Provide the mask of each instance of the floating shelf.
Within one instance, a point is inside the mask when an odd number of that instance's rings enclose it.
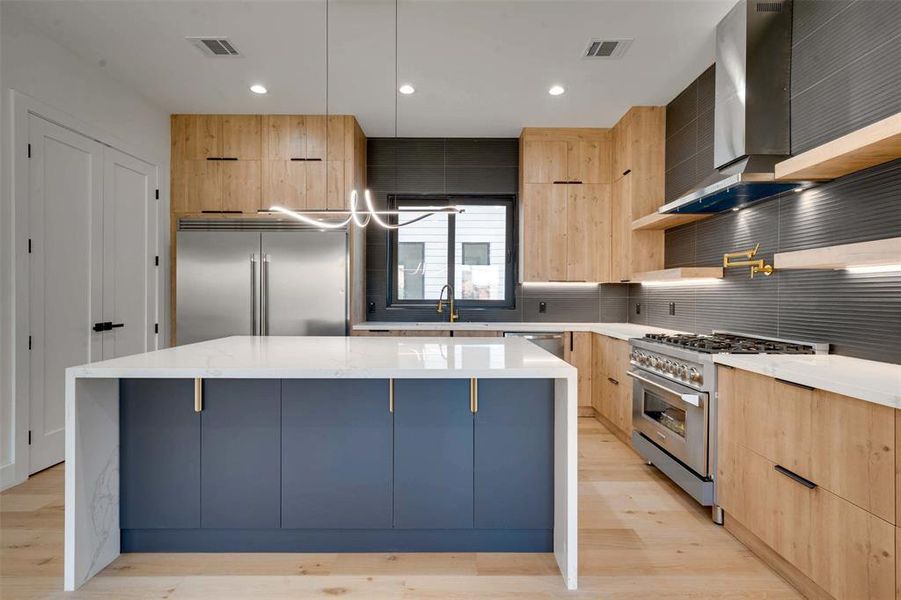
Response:
[[[795,269],[841,269],[857,267],[878,267],[896,265],[901,269],[901,237],[818,248],[806,250],[778,253],[774,257],[774,266],[776,270]]]
[[[676,227],[680,225],[705,219],[714,215],[711,213],[679,214],[673,213],[654,213],[632,221],[631,230],[664,230]]]
[[[775,180],[829,180],[896,159],[901,157],[901,112],[781,162],[775,165]]]
[[[683,282],[688,283],[699,280],[719,279],[723,278],[723,267],[680,267],[653,271],[634,273],[630,281],[635,282],[669,282],[676,283]]]

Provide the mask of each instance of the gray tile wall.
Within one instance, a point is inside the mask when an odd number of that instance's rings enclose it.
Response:
[[[712,286],[653,287],[630,285],[629,321],[703,333],[718,329],[828,342],[834,353],[901,364],[901,274],[853,275],[843,271],[786,271],[751,280],[745,267],[729,270],[724,281]],[[791,134],[794,155],[901,110],[901,27],[901,2],[869,0],[845,1],[795,0],[793,26]],[[762,256],[771,262],[773,253],[899,236],[901,231],[901,159],[800,193],[790,192],[735,213],[731,212],[666,232],[666,267],[722,264],[722,253],[748,248],[759,242]],[[667,199],[683,182],[700,180],[699,167],[692,162],[701,148],[679,140],[679,132],[686,128],[706,131],[712,124],[712,114],[696,108],[713,104],[710,68],[667,106]],[[690,125],[705,118],[711,123]],[[675,315],[670,315],[670,304],[675,303]]]
[[[469,138],[370,138],[367,147],[367,163],[368,185],[378,206],[384,207],[390,193],[418,194],[518,194],[519,139]],[[625,320],[629,287],[621,285],[587,286],[517,285],[515,289],[515,306],[511,309],[459,309],[461,319],[467,321],[570,321],[585,322]],[[367,289],[368,321],[440,321],[447,317],[437,313],[434,308],[387,307],[388,291],[387,231],[371,226],[367,232]],[[545,302],[545,312],[539,312],[540,302]]]

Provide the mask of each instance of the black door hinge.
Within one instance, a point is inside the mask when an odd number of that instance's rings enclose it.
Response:
[[[155,199],[158,200],[159,200],[160,196],[159,191],[159,189],[156,189],[155,192]]]
[[[30,446],[32,443],[32,431],[30,430],[28,430],[28,445]]]
[[[30,334],[28,337],[28,349],[31,350],[32,348],[32,337]]]
[[[156,323],[154,325],[154,333],[157,334],[159,333],[159,325],[160,324]]]
[[[27,146],[27,158],[31,158],[32,154],[31,149],[31,145],[30,142]]]
[[[32,241],[30,237],[28,240],[28,253],[31,254],[32,252]]]
[[[159,257],[157,254],[154,259],[154,264],[155,266],[159,266]]]

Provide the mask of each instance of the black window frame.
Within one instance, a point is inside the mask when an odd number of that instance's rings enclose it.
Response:
[[[460,204],[504,205],[506,209],[506,243],[504,300],[495,300],[455,299],[455,305],[460,308],[475,309],[515,309],[515,283],[517,275],[516,228],[516,195],[506,194],[438,195],[390,194],[387,198],[389,209],[394,210],[405,204],[424,204],[432,206],[450,206]],[[387,257],[388,282],[386,308],[421,308],[425,306],[435,306],[437,299],[398,299],[397,286],[397,267],[398,229],[389,229],[388,234]],[[456,276],[455,265],[456,242],[455,237],[455,215],[451,213],[448,217],[448,251],[447,282],[453,287]],[[397,217],[391,217],[391,223],[397,223]]]

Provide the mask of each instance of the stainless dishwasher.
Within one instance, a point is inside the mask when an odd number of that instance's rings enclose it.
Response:
[[[505,332],[503,337],[521,337],[530,341],[541,348],[562,359],[564,356],[564,332]]]

